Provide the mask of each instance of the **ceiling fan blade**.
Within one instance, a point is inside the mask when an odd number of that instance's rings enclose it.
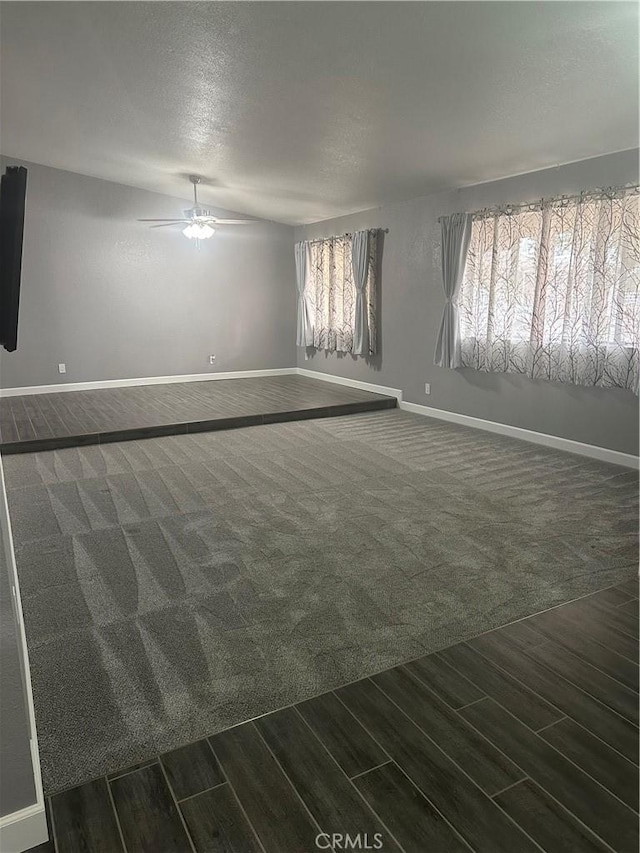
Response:
[[[181,218],[179,219],[139,219],[136,221],[145,222],[164,222],[169,223],[180,222],[184,222],[191,221]]]
[[[163,223],[164,224],[151,225],[150,228],[155,229],[155,228],[172,227],[178,225],[182,225],[186,220],[176,220],[178,221]]]
[[[218,219],[212,218],[211,222],[214,222],[219,225],[234,225],[253,224],[257,224],[258,220],[242,219]]]

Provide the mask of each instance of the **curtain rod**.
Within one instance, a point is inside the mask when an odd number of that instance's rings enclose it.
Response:
[[[527,208],[533,211],[546,204],[557,202],[568,203],[572,201],[597,197],[604,198],[615,198],[622,194],[640,192],[640,185],[624,185],[615,187],[610,187],[586,191],[572,195],[562,195],[553,197],[543,198],[532,202],[498,205],[477,210],[472,212],[471,216],[488,216],[498,213],[508,213]],[[446,217],[441,215],[437,221],[442,222]]]
[[[345,237],[351,237],[355,232],[347,232],[340,235],[332,235],[328,237],[321,238],[317,238],[313,240],[303,240],[299,242],[314,243],[323,242],[327,240],[335,239],[339,239]],[[367,230],[371,233],[375,232],[379,232],[388,233],[390,229],[386,228],[372,228],[368,229],[361,229],[363,230]]]

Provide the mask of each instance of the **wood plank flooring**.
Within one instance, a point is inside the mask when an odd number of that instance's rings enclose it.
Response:
[[[40,849],[49,853],[307,853],[317,850],[370,849],[409,853],[520,853],[574,851],[633,853],[638,849],[638,633],[633,604],[639,600],[636,580],[621,584],[236,727],[131,768],[54,795],[48,803],[53,841]],[[360,845],[346,848],[346,835]],[[620,646],[621,635],[633,646]]]
[[[9,397],[0,398],[0,451],[6,454],[38,451],[73,446],[223,429],[302,419],[335,416],[396,407],[396,399],[301,376],[285,375],[272,377],[177,383]]]

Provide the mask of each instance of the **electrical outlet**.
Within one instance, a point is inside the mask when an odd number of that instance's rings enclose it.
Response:
[[[425,393],[426,395],[430,395],[431,391],[431,388],[430,383],[425,383]]]
[[[58,366],[58,371],[61,375],[66,373],[66,364],[64,363],[59,363]]]
[[[216,357],[216,356],[212,354],[212,355],[209,356],[209,364],[212,365],[215,363]]]

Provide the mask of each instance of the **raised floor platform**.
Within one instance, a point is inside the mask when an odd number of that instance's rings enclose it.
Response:
[[[0,400],[0,451],[5,454],[31,452],[65,447],[250,426],[284,421],[336,416],[396,407],[395,398],[294,375],[269,377],[148,385],[5,397]]]

